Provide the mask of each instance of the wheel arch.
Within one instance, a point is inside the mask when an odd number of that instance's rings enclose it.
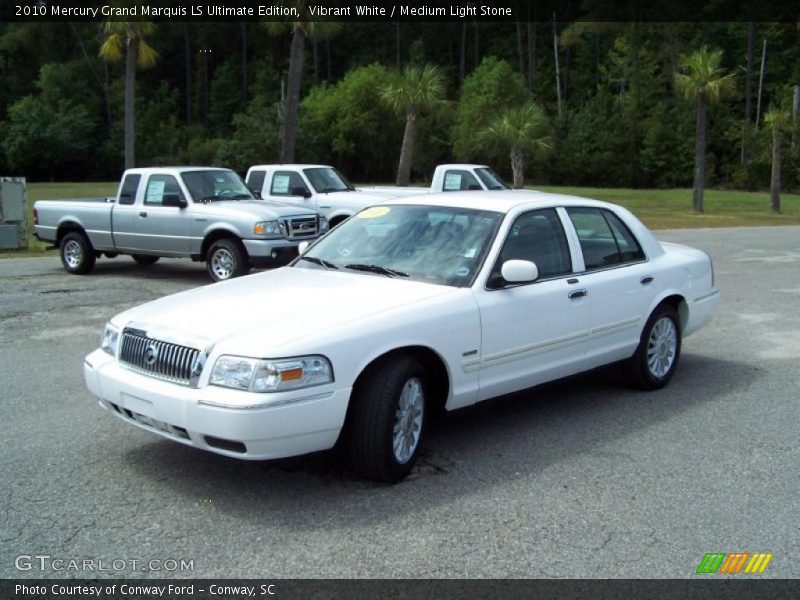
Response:
[[[207,232],[202,242],[200,255],[202,260],[206,259],[208,251],[214,243],[221,239],[229,239],[241,245],[246,255],[246,250],[243,245],[241,237],[235,232],[229,229],[222,228],[218,228]]]
[[[655,303],[648,314],[648,318],[659,306],[666,305],[670,305],[675,309],[678,315],[680,331],[683,332],[688,322],[689,316],[689,309],[688,304],[684,296],[679,293],[668,293]]]
[[[60,245],[61,241],[68,233],[75,232],[82,234],[84,236],[91,246],[91,241],[83,226],[78,222],[70,219],[66,219],[59,223],[56,232],[56,237],[55,244]]]

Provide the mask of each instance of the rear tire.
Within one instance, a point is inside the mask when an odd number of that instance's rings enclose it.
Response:
[[[81,232],[77,231],[73,231],[66,234],[61,241],[59,247],[61,262],[67,272],[74,274],[88,274],[94,267],[96,260],[95,252],[86,236]]]
[[[211,278],[215,281],[222,281],[244,275],[249,271],[250,267],[249,260],[246,251],[241,243],[236,240],[225,238],[213,243],[209,249],[206,257],[207,265],[207,270]]]
[[[133,260],[139,264],[144,266],[151,265],[157,262],[161,258],[157,256],[145,255],[140,255],[136,254],[132,256]]]
[[[649,318],[643,330],[638,347],[633,356],[624,363],[625,370],[631,384],[643,390],[654,390],[664,387],[672,377],[678,365],[682,344],[679,317],[675,308],[667,304],[663,304],[656,308]]]
[[[367,373],[354,391],[348,433],[351,462],[361,476],[381,482],[398,482],[408,475],[416,462],[425,430],[426,402],[428,387],[425,371],[419,362],[411,356],[403,356],[387,360]]]

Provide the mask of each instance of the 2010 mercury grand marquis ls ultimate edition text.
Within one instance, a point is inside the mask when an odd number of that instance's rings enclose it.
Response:
[[[646,390],[665,386],[678,366],[682,339],[710,321],[718,302],[711,261],[703,251],[658,241],[640,221],[623,207],[580,198],[532,192],[465,192],[402,198],[363,210],[305,250],[290,266],[169,296],[123,312],[107,322],[100,348],[85,358],[85,381],[104,407],[123,420],[182,443],[240,459],[272,459],[331,448],[341,436],[359,473],[377,480],[396,481],[408,474],[415,462],[432,411],[456,408],[621,360],[633,383]]]

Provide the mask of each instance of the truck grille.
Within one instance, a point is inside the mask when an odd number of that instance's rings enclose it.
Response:
[[[282,234],[286,239],[293,240],[298,240],[313,238],[317,237],[319,226],[317,215],[304,215],[306,216],[288,217],[283,217],[278,220],[279,226]]]
[[[200,351],[196,349],[149,338],[145,332],[137,329],[125,328],[122,334],[121,347],[119,360],[122,365],[131,370],[156,378],[184,385],[190,385]]]

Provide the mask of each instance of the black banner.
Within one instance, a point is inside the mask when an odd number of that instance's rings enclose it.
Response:
[[[7,0],[0,4],[0,19],[4,21],[81,21],[112,20],[129,21],[144,20],[157,22],[174,21],[304,21],[421,22],[466,20],[470,22],[497,21],[607,21],[772,21],[797,22],[800,18],[800,4],[795,0],[667,0],[659,2],[647,0],[484,0],[307,0]]]
[[[290,600],[357,598],[389,600],[396,599],[435,600],[504,599],[566,600],[571,599],[600,600],[636,599],[659,600],[796,600],[800,595],[800,580],[735,579],[714,575],[690,580],[281,580],[110,580],[5,580],[0,583],[0,599],[10,600],[244,600],[252,598]]]

